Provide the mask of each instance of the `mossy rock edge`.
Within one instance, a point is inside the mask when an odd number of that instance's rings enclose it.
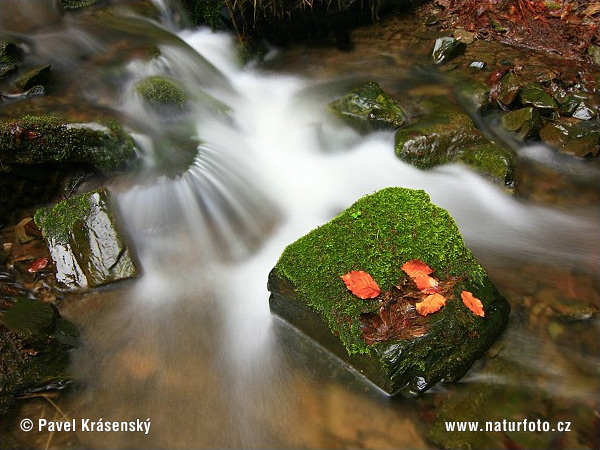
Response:
[[[508,302],[500,295],[466,246],[454,221],[447,211],[432,204],[426,192],[400,188],[387,188],[360,199],[330,222],[310,232],[286,248],[269,276],[270,304],[272,310],[349,364],[390,395],[400,394],[409,396],[424,392],[439,382],[454,382],[461,378],[494,342],[507,325],[510,308]],[[453,276],[462,279],[453,288],[452,296],[442,310],[427,317],[429,329],[425,336],[408,339],[393,339],[369,345],[361,338],[360,314],[376,308],[378,300],[360,300],[348,291],[340,277],[351,270],[363,270],[371,274],[383,291],[397,284],[399,279],[406,276],[401,269],[402,264],[411,259],[421,259],[434,269],[434,276],[440,280]],[[470,291],[483,302],[486,316],[482,318],[473,315],[460,300],[461,290]]]

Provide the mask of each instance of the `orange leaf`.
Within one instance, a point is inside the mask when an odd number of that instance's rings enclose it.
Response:
[[[415,305],[417,312],[421,315],[425,316],[429,314],[437,312],[442,307],[446,304],[446,298],[438,293],[434,293],[436,294],[429,295],[422,301]]]
[[[32,263],[27,270],[30,273],[35,273],[42,269],[46,268],[48,264],[48,259],[44,257],[37,260]]]
[[[432,274],[433,270],[422,261],[417,259],[409,260],[400,268],[405,272],[412,278],[415,278],[419,276]]]
[[[370,274],[363,271],[351,271],[341,277],[347,287],[353,294],[362,299],[368,299],[377,297],[381,291],[379,287]]]
[[[474,297],[472,293],[467,291],[461,291],[461,298],[464,304],[476,315],[483,317],[486,315],[483,309],[483,304],[478,298]]]
[[[428,294],[433,294],[437,292],[439,287],[439,284],[437,280],[427,275],[419,275],[412,280],[416,283],[418,289],[422,292]]]

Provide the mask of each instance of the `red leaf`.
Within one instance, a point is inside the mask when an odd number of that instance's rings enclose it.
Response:
[[[35,273],[42,269],[46,268],[48,264],[48,259],[44,257],[37,260],[32,263],[27,270],[30,273]]]
[[[474,297],[472,293],[467,291],[461,291],[461,298],[463,302],[474,314],[484,318],[485,314],[482,302],[478,298]]]
[[[341,277],[347,287],[353,294],[362,299],[368,299],[377,297],[381,291],[379,287],[372,277],[367,273],[363,271],[351,271]]]
[[[445,306],[446,302],[446,298],[438,293],[434,293],[436,294],[429,295],[422,301],[415,305],[417,312],[421,315],[425,316],[429,314],[437,312],[441,307]]]
[[[437,280],[427,275],[421,275],[414,278],[413,280],[416,284],[418,289],[422,292],[428,294],[433,294],[439,291],[439,284]]]
[[[419,276],[432,274],[433,270],[429,266],[422,261],[417,259],[409,260],[400,268],[405,272],[412,278],[415,278]]]

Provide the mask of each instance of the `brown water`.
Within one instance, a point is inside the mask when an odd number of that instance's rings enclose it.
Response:
[[[66,298],[59,305],[62,314],[81,328],[83,345],[73,352],[74,385],[59,395],[45,394],[21,401],[3,421],[2,430],[18,448],[440,448],[598,448],[599,403],[598,290],[600,210],[596,204],[569,208],[539,205],[521,200],[464,167],[455,165],[424,172],[404,164],[394,156],[392,135],[359,136],[327,116],[325,106],[351,78],[373,78],[398,95],[407,90],[432,95],[452,91],[452,85],[409,75],[408,67],[422,56],[419,41],[410,36],[409,20],[394,20],[386,27],[356,31],[354,51],[320,48],[289,49],[274,57],[265,67],[239,67],[230,37],[205,31],[180,33],[186,44],[144,22],[116,37],[116,23],[101,18],[68,17],[31,38],[46,42],[37,48],[65,48],[65,42],[79,42],[87,64],[76,66],[70,56],[56,65],[93,76],[90,83],[46,100],[42,108],[57,102],[77,110],[81,97],[88,107],[116,111],[134,132],[146,170],[127,179],[110,182],[118,208],[140,258],[145,274],[137,280]],[[459,384],[437,388],[417,399],[387,398],[287,324],[269,314],[266,276],[287,244],[325,222],[362,195],[392,185],[425,189],[436,203],[451,211],[468,245],[513,308],[506,333]],[[176,126],[143,110],[131,87],[136,79],[156,73],[177,77],[191,92],[198,84],[233,109],[227,119],[197,106]],[[22,432],[18,423],[23,419],[122,421],[151,419],[150,433],[136,432]],[[504,421],[570,422],[570,432],[517,432],[507,431],[450,433],[443,430],[444,421]],[[197,134],[204,141],[193,164],[176,177],[161,177],[153,165],[163,154],[177,150],[177,134]],[[163,58],[149,62],[134,58],[128,49],[158,40]]]

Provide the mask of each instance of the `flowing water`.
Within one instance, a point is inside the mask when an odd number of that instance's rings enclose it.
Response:
[[[436,448],[441,439],[432,433],[437,413],[441,420],[560,420],[573,422],[570,434],[535,433],[512,439],[529,448],[589,448],[597,431],[599,380],[598,321],[587,313],[569,320],[555,317],[574,302],[598,310],[599,208],[563,209],[520,201],[500,187],[461,165],[450,165],[425,172],[404,163],[394,156],[392,133],[361,136],[328,115],[326,105],[347,85],[340,73],[312,79],[292,73],[304,71],[301,62],[286,64],[286,74],[239,64],[233,35],[202,30],[169,32],[177,22],[161,1],[162,19],[151,22],[124,15],[108,20],[71,14],[28,36],[37,59],[55,57],[57,66],[79,85],[67,103],[80,102],[115,110],[133,133],[142,165],[137,172],[108,184],[143,271],[142,278],[63,300],[60,311],[81,328],[83,345],[73,353],[74,385],[57,400],[46,398],[22,403],[12,418],[14,439],[29,448],[81,447],[86,448]],[[389,186],[423,189],[455,218],[467,244],[513,307],[510,325],[487,359],[477,363],[457,386],[440,387],[418,399],[389,399],[295,330],[269,313],[266,277],[286,245],[335,216],[361,196]],[[151,421],[150,433],[22,433],[15,426],[23,417]],[[186,112],[165,117],[143,107],[133,84],[148,75],[168,76],[181,82],[189,98]],[[436,83],[399,74],[394,88],[440,88]],[[498,448],[507,442],[506,433],[480,433],[481,448]],[[161,56],[151,59],[133,58],[131,49],[150,45],[159,47]],[[356,62],[360,55],[343,55]]]

